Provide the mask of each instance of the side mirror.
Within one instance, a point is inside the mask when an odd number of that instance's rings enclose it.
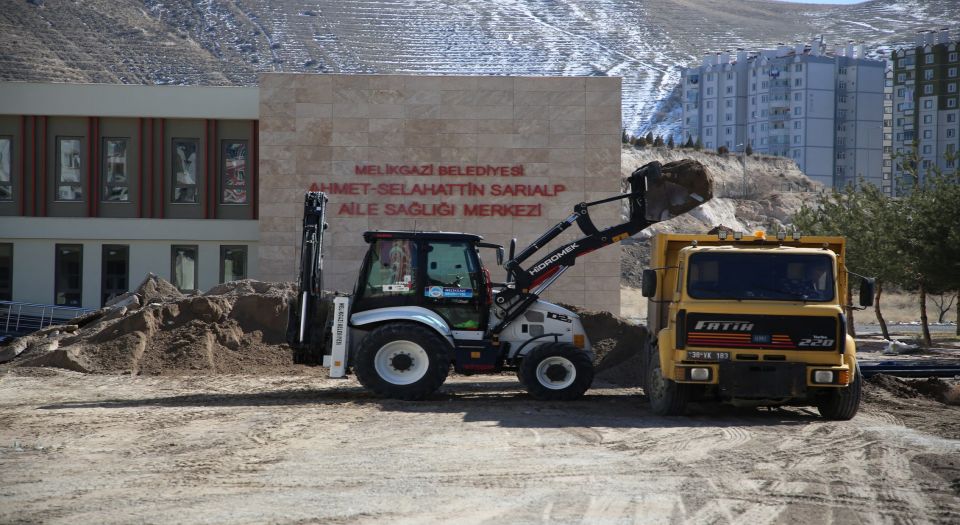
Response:
[[[860,299],[859,297],[860,306],[867,307],[874,305],[875,289],[875,279],[865,277],[861,279],[860,288]]]
[[[504,255],[504,250],[502,246],[498,246],[496,249],[496,259],[498,267],[503,265]]]
[[[515,251],[517,242],[517,238],[512,238],[510,243],[509,252],[509,260],[513,260],[515,256]]]
[[[657,282],[657,274],[656,270],[646,269],[642,273],[642,296],[648,298],[656,296]]]

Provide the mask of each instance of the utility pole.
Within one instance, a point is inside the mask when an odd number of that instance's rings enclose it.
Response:
[[[746,158],[746,143],[742,143],[737,145],[737,147],[741,148],[742,179],[742,198],[747,199],[747,181]]]

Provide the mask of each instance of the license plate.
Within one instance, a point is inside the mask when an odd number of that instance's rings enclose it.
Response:
[[[730,352],[698,351],[687,351],[687,357],[689,360],[710,361],[715,361],[730,360]]]

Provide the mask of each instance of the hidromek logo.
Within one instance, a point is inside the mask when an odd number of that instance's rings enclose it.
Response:
[[[737,331],[748,332],[752,330],[754,326],[754,323],[735,321],[698,321],[693,330],[718,331]]]
[[[567,254],[571,252],[578,247],[578,243],[574,243],[563,249],[561,252],[555,254],[548,259],[535,266],[531,271],[531,275],[535,275],[541,271]]]

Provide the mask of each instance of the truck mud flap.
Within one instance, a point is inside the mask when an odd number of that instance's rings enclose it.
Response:
[[[806,393],[806,366],[802,363],[775,363],[726,361],[720,363],[719,376],[720,393],[722,397],[746,399],[772,399],[805,397]]]

